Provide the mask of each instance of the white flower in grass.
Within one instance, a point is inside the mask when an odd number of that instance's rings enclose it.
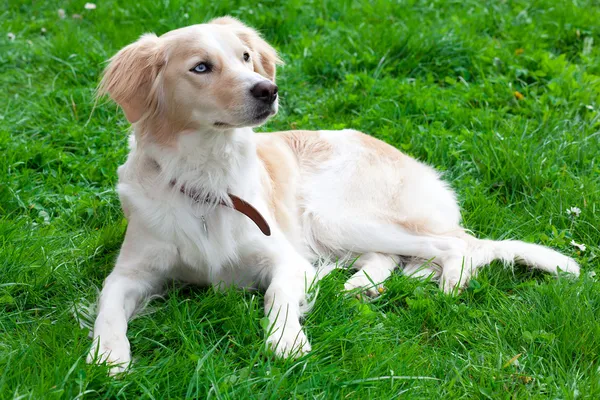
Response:
[[[584,244],[577,244],[573,239],[570,243],[572,246],[577,247],[580,251],[584,252],[586,249],[586,245]]]
[[[88,10],[92,10],[96,9],[96,4],[92,3],[86,3],[84,6],[84,8]]]
[[[10,32],[7,35],[8,40],[13,41],[15,40],[16,36],[14,33]]]
[[[572,207],[568,209],[567,210],[567,214],[570,216],[578,217],[580,215],[581,211],[581,209],[577,207]]]
[[[64,19],[66,17],[66,13],[64,9],[58,9],[58,15],[60,19]]]

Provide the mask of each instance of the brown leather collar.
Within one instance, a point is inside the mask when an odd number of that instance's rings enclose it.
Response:
[[[243,214],[253,221],[265,236],[271,236],[271,230],[269,225],[265,219],[256,208],[246,201],[235,195],[228,193],[228,195],[231,200],[233,209]],[[184,186],[180,186],[180,192],[191,198],[195,203],[209,202],[209,199],[202,199],[200,195],[193,190],[188,189]],[[218,204],[222,206],[230,207],[229,205],[222,199]],[[171,183],[174,187],[176,183],[174,179]]]

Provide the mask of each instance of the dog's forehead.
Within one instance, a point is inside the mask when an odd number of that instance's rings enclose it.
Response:
[[[228,26],[212,24],[199,24],[182,28],[165,33],[161,38],[177,46],[185,47],[189,50],[196,48],[204,50],[217,49],[224,51],[237,49],[245,46],[236,34],[235,30]]]

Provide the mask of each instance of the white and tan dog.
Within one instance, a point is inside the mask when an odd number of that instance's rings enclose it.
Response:
[[[229,285],[265,289],[265,311],[272,325],[267,340],[279,356],[307,353],[311,348],[299,322],[307,307],[306,291],[317,275],[313,265],[320,258],[346,259],[359,257],[354,266],[360,270],[347,281],[346,289],[360,288],[371,296],[377,295],[381,284],[400,263],[408,274],[436,276],[445,292],[461,287],[478,268],[496,259],[511,263],[515,261],[556,274],[558,268],[578,275],[579,267],[574,260],[548,248],[523,242],[479,240],[460,227],[460,211],[454,194],[433,169],[405,155],[389,145],[357,131],[295,131],[255,135],[251,128],[261,124],[277,112],[278,98],[275,74],[278,55],[255,31],[232,18],[226,17],[176,30],[159,37],[149,33],[117,53],[110,61],[100,86],[100,94],[107,94],[122,107],[133,128],[128,159],[119,169],[118,191],[129,226],[115,267],[103,285],[89,361],[107,361],[114,365],[112,372],[119,372],[131,363],[130,347],[126,334],[128,320],[143,300],[160,289],[170,279],[204,285]]]

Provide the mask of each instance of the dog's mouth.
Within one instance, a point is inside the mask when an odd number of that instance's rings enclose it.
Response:
[[[270,116],[275,114],[276,110],[270,107],[269,109],[258,111],[248,122],[240,124],[233,124],[225,122],[220,121],[216,121],[214,124],[215,127],[222,128],[231,128],[249,126],[253,126],[261,123],[265,121]]]
[[[259,122],[267,119],[270,115],[274,114],[274,110],[272,109],[268,109],[255,115],[254,120],[255,122]]]
[[[233,127],[233,125],[223,122],[218,121],[214,123],[215,128],[216,127],[225,128]]]

